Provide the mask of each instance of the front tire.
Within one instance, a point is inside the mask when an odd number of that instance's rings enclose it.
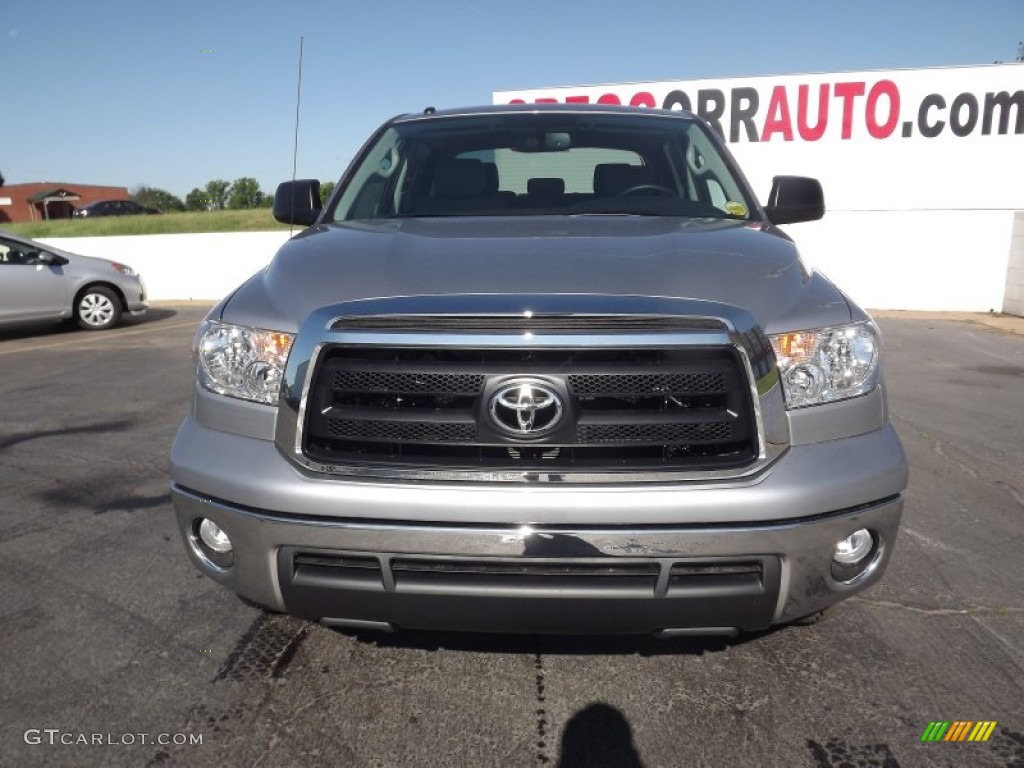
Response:
[[[122,311],[120,299],[114,291],[104,286],[93,286],[88,288],[77,298],[74,310],[75,320],[82,329],[92,331],[108,329],[116,325],[121,316]]]

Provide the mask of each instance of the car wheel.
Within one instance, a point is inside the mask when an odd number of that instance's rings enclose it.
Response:
[[[86,330],[105,330],[115,325],[121,317],[122,312],[120,299],[114,291],[104,286],[93,286],[88,288],[78,297],[74,310],[75,319],[80,327]]]

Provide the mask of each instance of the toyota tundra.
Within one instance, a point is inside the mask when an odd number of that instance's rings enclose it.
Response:
[[[821,184],[803,176],[776,176],[766,205],[760,204],[723,143],[705,121],[686,112],[578,105],[520,105],[412,113],[387,121],[360,150],[325,204],[315,180],[285,182],[274,197],[275,218],[307,227],[283,246],[270,263],[212,310],[196,334],[194,399],[172,448],[172,500],[187,552],[198,570],[253,603],[333,627],[543,633],[733,634],[810,617],[879,581],[894,549],[907,479],[906,458],[888,417],[878,329],[869,316],[821,273],[807,268],[780,225],[817,219],[825,213]]]

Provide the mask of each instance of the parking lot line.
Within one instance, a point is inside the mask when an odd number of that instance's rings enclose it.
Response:
[[[200,322],[194,320],[167,325],[155,324],[151,326],[128,330],[121,332],[105,333],[97,339],[87,336],[84,340],[80,333],[72,338],[66,339],[50,344],[38,344],[10,349],[0,349],[0,356],[18,353],[52,349],[72,345],[82,345],[87,343],[121,339],[128,336],[132,336],[162,330],[169,330],[188,326],[197,327]]]

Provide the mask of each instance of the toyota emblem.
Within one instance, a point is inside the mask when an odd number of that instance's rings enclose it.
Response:
[[[504,384],[492,397],[490,403],[490,413],[493,423],[504,432],[520,437],[535,437],[548,433],[559,425],[563,411],[562,401],[558,394],[545,382],[533,379],[515,379]]]

